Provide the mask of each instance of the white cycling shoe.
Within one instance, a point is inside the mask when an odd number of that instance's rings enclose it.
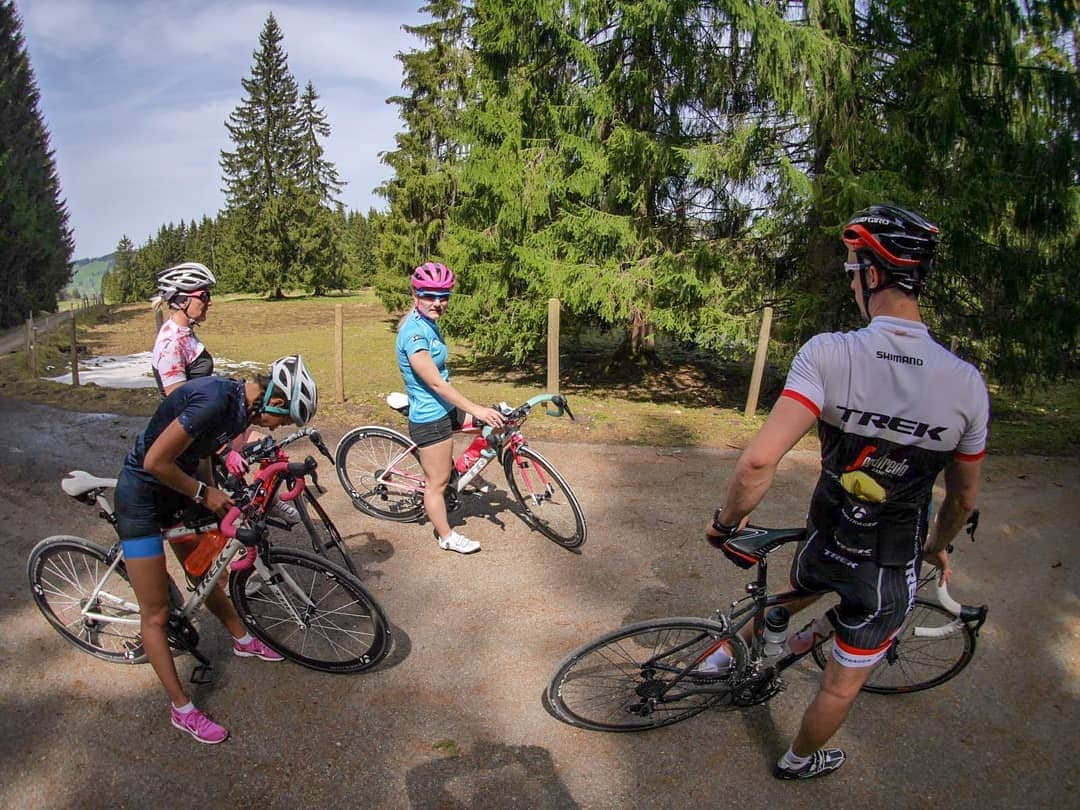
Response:
[[[445,538],[440,537],[438,541],[440,548],[444,550],[451,550],[459,553],[466,554],[472,553],[480,550],[480,544],[460,534],[452,529],[450,535]]]

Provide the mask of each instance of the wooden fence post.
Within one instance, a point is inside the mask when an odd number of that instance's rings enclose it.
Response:
[[[72,386],[80,386],[79,378],[77,340],[77,333],[75,313],[73,311],[71,319],[71,352],[72,374]]]
[[[756,412],[766,357],[771,327],[773,311],[772,307],[765,307],[755,357],[751,380],[744,415],[749,420]]]
[[[32,311],[26,322],[26,346],[28,366],[32,376],[36,378],[37,372],[35,330]]]
[[[548,302],[547,370],[547,392],[554,394],[559,393],[559,380],[560,376],[559,359],[560,313],[560,301],[556,298],[550,298]]]
[[[950,343],[950,352],[955,355],[958,347],[958,340],[957,336],[952,336]]]
[[[335,304],[335,311],[335,377],[336,393],[335,400],[337,404],[345,403],[344,388],[343,357],[343,308],[341,304]]]

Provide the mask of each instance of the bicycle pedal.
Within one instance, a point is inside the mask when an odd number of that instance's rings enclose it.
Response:
[[[190,678],[190,683],[198,685],[205,685],[213,682],[213,666],[210,664],[198,664],[192,671]]]

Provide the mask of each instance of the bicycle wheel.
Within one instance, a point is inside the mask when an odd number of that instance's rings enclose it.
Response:
[[[688,676],[672,687],[675,678],[694,661],[723,640],[735,638],[718,623],[696,618],[673,618],[632,624],[602,636],[571,654],[558,668],[548,687],[547,696],[549,703],[566,723],[597,731],[638,731],[665,726],[698,714],[724,697],[728,691],[695,692],[703,683]],[[735,665],[726,679],[737,683],[745,667],[745,645],[737,640],[730,643]]]
[[[914,607],[905,620],[886,657],[876,664],[862,690],[879,694],[904,694],[928,689],[939,685],[956,676],[971,660],[975,650],[976,636],[973,630],[936,603],[917,597]],[[823,669],[832,652],[832,641],[828,640],[814,649],[813,654],[816,663]],[[922,632],[939,631],[936,635],[916,635],[916,627]]]
[[[336,450],[335,461],[339,480],[357,508],[374,517],[401,522],[417,521],[423,513],[423,490],[424,476],[418,453],[408,438],[394,430],[378,427],[364,427],[353,430],[343,437]]]
[[[81,538],[70,536],[55,536],[41,541],[30,553],[27,570],[35,602],[47,620],[70,643],[94,656],[108,661],[130,664],[144,663],[147,659],[142,647],[138,604],[122,562],[104,579],[113,559],[106,550]]]
[[[311,553],[271,547],[264,559],[274,575],[272,581],[248,584],[251,577],[258,576],[256,567],[232,573],[229,582],[230,594],[245,625],[256,636],[290,660],[315,670],[341,673],[362,671],[376,665],[390,650],[389,624],[379,605],[356,578],[339,566]]]
[[[512,450],[508,449],[503,458],[504,471],[511,491],[524,510],[523,520],[530,526],[565,548],[578,548],[585,542],[587,531],[584,515],[573,492],[563,477],[546,458],[527,446],[521,446],[518,450],[516,459]]]
[[[344,567],[353,575],[357,573],[340,533],[318,501],[306,487],[302,496],[291,501],[299,514],[300,522],[294,525],[288,525],[281,521],[275,520],[269,524],[271,544],[281,543],[287,538],[294,539],[294,543],[285,543],[294,546],[298,534],[304,535],[316,553]]]

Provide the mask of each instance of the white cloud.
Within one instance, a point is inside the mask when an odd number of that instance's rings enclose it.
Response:
[[[390,174],[377,154],[392,147],[401,123],[386,97],[400,91],[401,65],[393,56],[418,45],[400,26],[421,21],[416,11],[419,0],[380,3],[325,0],[317,2],[225,3],[208,0],[21,0],[19,8],[42,95],[42,108],[52,135],[61,179],[77,241],[76,258],[110,252],[124,232],[139,244],[166,222],[214,213],[223,205],[218,155],[229,144],[223,122],[241,99],[241,79],[250,74],[252,55],[268,11],[273,11],[283,31],[290,69],[300,85],[313,80],[334,132],[325,147],[347,185],[341,197],[348,207],[363,210],[382,202],[370,192]]]

